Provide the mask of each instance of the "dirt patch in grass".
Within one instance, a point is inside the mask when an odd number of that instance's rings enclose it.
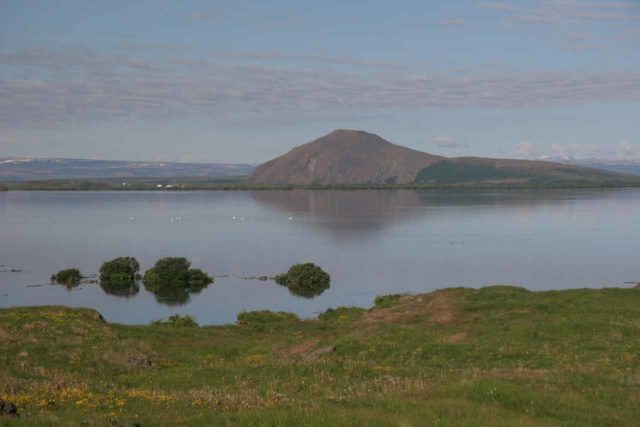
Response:
[[[300,344],[286,348],[279,351],[275,354],[279,357],[286,358],[293,358],[300,357],[305,354],[311,351],[316,347],[318,341],[317,339],[313,339]]]
[[[17,337],[4,327],[0,325],[0,347],[10,347],[15,345],[19,343]]]
[[[141,352],[134,352],[127,355],[122,360],[122,365],[130,370],[150,370],[154,369],[157,365],[157,361],[154,355]]]
[[[24,332],[39,331],[45,331],[50,326],[49,322],[39,320],[25,324],[21,327]]]
[[[463,332],[443,338],[442,342],[448,344],[456,344],[464,341],[468,337],[468,333],[467,331],[463,331]]]
[[[140,343],[136,344],[128,343],[122,343],[118,348],[108,352],[103,355],[103,360],[111,364],[124,369],[127,371],[145,371],[152,370],[158,367],[159,362],[156,354],[147,347],[147,346]]]
[[[423,317],[435,323],[442,324],[451,324],[457,322],[459,311],[450,294],[437,292],[432,294],[420,295],[409,295],[400,297],[396,304],[388,308],[375,308],[366,313],[363,318],[363,322],[368,323],[411,323]]]
[[[281,359],[290,360],[300,360],[306,362],[312,362],[316,360],[321,356],[335,351],[335,347],[333,345],[316,348],[319,342],[317,339],[312,339],[301,344],[286,348],[277,352],[276,356]]]
[[[335,351],[335,347],[332,344],[331,346],[327,346],[319,348],[305,355],[304,360],[308,362],[311,362],[316,360],[322,355],[331,353]]]
[[[453,323],[457,320],[458,314],[457,308],[449,296],[444,294],[436,296],[432,301],[428,302],[427,309],[431,314],[430,318],[433,322],[441,324],[449,324]]]
[[[492,371],[492,375],[500,378],[515,379],[521,380],[522,379],[546,379],[549,375],[549,371],[545,369],[512,368],[514,369],[508,369]]]

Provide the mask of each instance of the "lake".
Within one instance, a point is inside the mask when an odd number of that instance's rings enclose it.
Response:
[[[200,324],[232,323],[240,311],[262,309],[293,312],[309,318],[328,308],[346,305],[370,307],[376,295],[410,292],[424,292],[451,286],[480,287],[495,284],[510,284],[537,290],[634,285],[626,283],[640,281],[640,189],[611,190],[477,191],[372,191],[326,191],[92,192],[0,192],[0,307],[60,304],[96,308],[107,320],[140,325],[178,313],[193,315]],[[185,302],[167,304],[143,289],[129,297],[106,294],[98,284],[83,284],[72,289],[49,283],[49,277],[62,268],[77,267],[85,274],[96,274],[103,262],[119,256],[135,256],[145,271],[159,258],[181,255],[216,278],[214,283]],[[253,276],[271,276],[286,271],[291,264],[308,261],[317,263],[332,275],[331,288],[314,299],[299,298],[274,282],[244,279]]]

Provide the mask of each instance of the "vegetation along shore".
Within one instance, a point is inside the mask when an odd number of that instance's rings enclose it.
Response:
[[[640,183],[602,182],[584,182],[510,183],[472,183],[444,184],[430,183],[408,184],[332,184],[323,185],[303,184],[266,184],[245,182],[241,180],[195,180],[189,181],[168,179],[164,178],[156,180],[152,179],[129,181],[124,186],[122,180],[50,180],[44,181],[10,182],[0,185],[0,191],[160,191],[164,192],[177,191],[233,191],[310,190],[457,190],[510,189],[516,190],[557,189],[638,188]]]
[[[314,319],[302,320],[293,314],[262,311],[240,313],[236,325],[198,326],[194,319],[179,316],[144,326],[107,323],[95,310],[54,306],[0,309],[0,398],[10,410],[14,404],[19,415],[0,415],[0,424],[19,425],[155,426],[266,425],[487,425],[553,426],[560,425],[633,426],[640,417],[640,288],[584,289],[538,292],[507,286],[493,286],[480,289],[452,288],[419,295],[394,295],[377,298],[372,309],[343,307],[327,310]]]

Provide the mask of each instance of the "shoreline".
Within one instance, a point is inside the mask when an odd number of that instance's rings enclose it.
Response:
[[[241,315],[245,313],[269,313],[288,316],[302,322],[312,322],[317,321],[327,312],[345,310],[352,310],[366,312],[376,309],[378,299],[384,299],[415,298],[443,292],[466,291],[474,292],[496,288],[506,288],[513,289],[531,294],[560,293],[569,293],[573,291],[599,292],[600,291],[637,289],[640,294],[640,281],[636,282],[627,281],[617,285],[602,287],[593,287],[535,290],[531,290],[523,286],[499,284],[487,285],[477,288],[458,286],[446,287],[423,292],[409,292],[394,294],[381,294],[374,297],[369,304],[355,305],[344,305],[330,306],[319,311],[315,311],[310,315],[300,314],[292,311],[267,309],[241,310],[235,312],[233,321],[206,323],[201,323],[197,315],[186,313],[182,310],[180,316],[193,320],[201,328],[223,328],[236,326]],[[23,310],[83,310],[93,312],[105,322],[112,325],[121,325],[125,327],[146,327],[166,321],[168,317],[151,317],[144,321],[134,323],[107,319],[99,309],[93,307],[80,305],[48,304],[40,305],[17,305],[0,307],[0,313],[4,310],[18,309]],[[40,287],[45,285],[27,285],[27,287]]]
[[[414,190],[462,190],[466,191],[481,190],[548,190],[607,189],[640,188],[640,184],[591,183],[579,184],[499,184],[495,183],[487,184],[480,183],[466,184],[438,184],[374,185],[278,185],[198,183],[177,184],[165,183],[160,184],[156,182],[131,184],[126,185],[93,181],[75,182],[59,181],[61,182],[15,182],[0,184],[0,192],[29,191],[89,191],[93,192],[108,191],[128,192],[135,191],[166,192],[205,191],[284,191],[305,190],[328,191],[375,191]]]
[[[640,294],[640,281],[636,282],[627,281],[623,283],[629,286],[613,286],[594,288],[584,287],[580,288],[533,290],[520,286],[499,284],[483,286],[478,288],[464,287],[447,287],[425,292],[414,293],[384,294],[376,296],[370,305],[366,307],[353,305],[330,307],[310,317],[301,317],[295,313],[287,311],[275,311],[266,309],[246,311],[242,310],[235,314],[237,319],[244,313],[268,313],[285,315],[301,322],[313,322],[318,320],[327,312],[339,310],[356,310],[366,312],[379,308],[378,301],[394,301],[406,298],[411,299],[423,297],[444,292],[480,292],[492,289],[508,289],[533,295],[540,294],[583,292],[605,292],[613,290],[637,290]],[[93,312],[107,324],[120,325],[127,327],[146,327],[167,320],[162,318],[158,319],[152,319],[146,323],[125,323],[106,320],[99,310],[91,307],[83,306],[71,306],[56,304],[50,305],[27,305],[0,307],[0,312],[14,309],[25,310],[81,310]],[[222,328],[236,326],[239,322],[230,323],[197,324],[200,328]],[[186,314],[185,316],[197,321],[197,317]]]

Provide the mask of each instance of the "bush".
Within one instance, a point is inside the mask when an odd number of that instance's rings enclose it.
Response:
[[[100,281],[109,282],[113,285],[119,285],[128,286],[136,280],[136,276],[140,268],[138,261],[132,257],[120,257],[113,260],[103,263],[100,269]]]
[[[188,273],[188,277],[187,281],[189,288],[198,288],[202,289],[212,283],[213,279],[200,269],[190,269]]]
[[[143,277],[143,283],[146,289],[155,294],[159,301],[171,303],[183,303],[189,300],[189,293],[195,293],[199,292],[213,282],[213,279],[200,269],[190,269],[190,262],[184,258],[178,257],[169,257],[157,261],[154,267],[148,270]]]
[[[83,277],[81,273],[78,269],[74,268],[62,270],[57,273],[51,276],[51,281],[54,282],[65,285],[70,286],[78,284],[82,279]]]
[[[299,317],[295,313],[281,312],[274,312],[267,310],[242,312],[237,315],[237,321],[239,324],[246,325],[260,323],[274,323],[286,321],[288,322],[293,321],[298,321]]]
[[[318,316],[319,320],[330,322],[352,322],[360,319],[366,311],[366,309],[358,307],[338,307],[334,309],[330,308],[325,311]]]
[[[152,292],[164,289],[182,289],[187,287],[188,271],[191,263],[184,258],[164,258],[156,262],[155,266],[147,271],[142,279],[146,289]]]
[[[140,266],[137,260],[132,257],[120,257],[113,260],[103,263],[100,269],[100,287],[107,293],[113,295],[128,297],[132,296],[138,293],[139,289],[135,281],[140,277],[138,273]]]
[[[155,325],[168,326],[182,328],[190,328],[199,326],[193,317],[188,315],[183,316],[177,315],[170,316],[167,320],[163,320],[153,321],[152,324]]]
[[[377,296],[374,301],[375,308],[388,308],[394,305],[398,302],[400,298],[407,294],[391,294],[389,295]]]
[[[321,294],[330,287],[330,275],[313,263],[294,264],[287,273],[276,276],[275,280],[279,284],[287,287],[292,294],[306,298],[312,298]]]

